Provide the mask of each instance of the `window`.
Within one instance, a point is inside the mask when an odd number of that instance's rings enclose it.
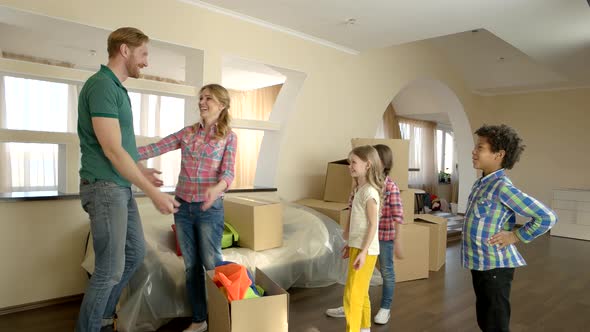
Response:
[[[58,158],[58,144],[19,143],[0,143],[0,150],[11,157],[3,162],[2,169],[9,168],[8,178],[4,178],[11,191],[30,191],[57,190],[58,186],[58,174],[57,170]]]
[[[0,128],[4,129],[66,133],[75,134],[77,130],[77,119],[78,89],[77,85],[7,76],[0,76],[0,109],[5,110],[0,116]],[[58,145],[49,138],[43,144],[18,142],[0,144],[0,192],[58,190]],[[184,99],[131,92],[129,94],[134,115],[134,127],[136,135],[155,137],[165,136],[181,129],[184,125]],[[165,186],[175,186],[180,166],[180,151],[175,151],[149,161],[148,166],[157,168],[163,172],[162,177]]]
[[[229,90],[231,101],[230,113],[234,119],[242,119],[264,121],[268,121],[273,107],[282,86],[282,84],[247,91]],[[233,128],[238,138],[238,142],[235,166],[235,178],[231,188],[250,188],[254,186],[258,157],[259,157],[261,144],[264,137],[264,130],[258,130],[245,128],[241,129]]]
[[[453,159],[454,151],[454,139],[453,132],[448,129],[444,128],[440,128],[436,130],[437,168],[437,172],[439,175],[439,182],[445,183],[449,183],[452,175],[454,171],[454,157]]]
[[[0,102],[5,113],[0,114],[0,127],[4,129],[68,133],[75,132],[77,117],[77,91],[76,86],[60,83],[0,75]],[[5,192],[20,191],[31,191],[58,190],[58,144],[50,144],[13,142],[0,144],[0,151],[3,160],[0,164],[0,190]]]
[[[134,130],[136,135],[152,137],[164,137],[181,130],[184,126],[184,116],[185,100],[182,98],[169,97],[150,94],[143,94],[135,92],[129,92],[134,120]],[[160,178],[164,183],[163,187],[173,187],[177,184],[178,175],[180,171],[181,155],[181,150],[175,150],[158,157],[149,159],[146,164],[149,167],[157,169],[161,171]]]
[[[410,187],[423,189],[428,191],[436,180],[435,178],[434,151],[434,135],[435,123],[431,122],[399,117],[399,122],[400,132],[402,139],[409,140],[409,168],[414,169],[414,171],[409,172],[409,176],[408,183]]]
[[[5,88],[4,91],[6,112],[5,117],[5,122],[2,127],[7,129],[58,132],[69,132],[68,128],[74,128],[73,132],[75,132],[75,125],[68,122],[68,113],[71,108],[75,109],[77,104],[69,105],[69,92],[76,94],[75,87],[71,92],[67,84],[5,76],[4,81]]]

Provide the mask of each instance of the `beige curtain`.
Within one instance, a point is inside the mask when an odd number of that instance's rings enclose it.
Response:
[[[229,90],[231,101],[230,113],[233,118],[268,121],[274,104],[283,84],[247,91]],[[238,137],[238,142],[235,166],[235,178],[231,188],[253,188],[260,147],[264,134],[262,130],[238,129],[233,129],[236,133]]]
[[[399,122],[394,108],[392,104],[390,103],[387,108],[383,115],[383,121],[384,137],[391,139],[401,139],[401,135],[400,131]]]
[[[409,172],[409,187],[422,189],[430,193],[435,192],[438,179],[435,166],[436,162],[435,147],[435,137],[436,123],[399,117],[398,118],[400,126],[401,137],[410,141],[410,146],[409,167],[420,169],[416,171]]]

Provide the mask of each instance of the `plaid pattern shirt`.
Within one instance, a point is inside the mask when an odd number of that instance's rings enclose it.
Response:
[[[463,227],[461,252],[462,256],[462,263],[465,268],[482,271],[498,268],[511,268],[527,265],[514,244],[508,246],[501,249],[488,243],[491,236],[501,231],[512,231],[516,222],[515,213],[532,219],[515,232],[520,241],[527,243],[548,231],[557,222],[557,216],[553,211],[537,200],[516,188],[505,174],[503,168],[476,181],[470,194]]]
[[[208,188],[216,185],[219,181],[225,180],[228,189],[234,178],[234,166],[237,147],[237,135],[232,131],[222,140],[215,139],[216,126],[215,124],[207,134],[202,123],[198,123],[196,132],[194,126],[188,126],[179,131],[164,138],[158,142],[137,148],[140,160],[148,159],[176,149],[181,149],[181,166],[175,193],[177,197],[188,202],[201,202],[206,200],[205,193]]]
[[[395,239],[395,223],[403,224],[403,207],[399,188],[391,178],[387,175],[384,185],[384,200],[380,215],[378,234],[379,241],[391,241]],[[349,202],[349,209],[351,209],[354,196],[354,191],[350,193]]]

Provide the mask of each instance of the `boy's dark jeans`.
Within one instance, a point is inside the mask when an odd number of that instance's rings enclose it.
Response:
[[[476,309],[478,325],[483,332],[509,331],[510,310],[510,301],[509,299],[514,272],[514,268],[498,268],[490,270],[484,271],[471,270],[473,285],[476,297]]]

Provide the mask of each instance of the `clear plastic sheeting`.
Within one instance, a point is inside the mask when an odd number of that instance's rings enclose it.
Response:
[[[245,265],[252,273],[257,266],[274,281],[285,289],[292,287],[322,287],[337,283],[345,284],[347,260],[342,260],[340,252],[344,245],[341,227],[331,219],[315,211],[300,205],[284,202],[283,220],[284,224],[284,241],[282,247],[257,252],[244,248],[229,248],[223,250],[223,259]],[[174,237],[171,228],[170,217],[152,215],[148,216],[142,215],[147,251],[145,260],[131,280],[120,301],[118,327],[120,331],[129,332],[155,331],[173,318],[191,316],[191,310],[185,295],[185,276],[183,258],[176,256]],[[89,240],[86,256],[82,266],[91,274],[94,269],[94,254]],[[372,285],[381,284],[380,275],[373,279]]]

